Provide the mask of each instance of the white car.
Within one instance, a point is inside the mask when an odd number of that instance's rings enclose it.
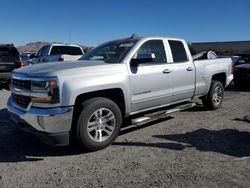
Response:
[[[72,45],[56,43],[51,44],[47,45],[46,45],[41,48],[38,52],[36,58],[32,59],[32,64],[48,62],[61,61],[75,61],[79,59],[84,53],[81,47],[77,45]]]

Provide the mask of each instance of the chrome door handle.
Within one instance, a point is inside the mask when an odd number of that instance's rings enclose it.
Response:
[[[173,72],[169,69],[165,69],[164,71],[163,69],[163,74],[167,74]]]
[[[192,67],[189,67],[185,70],[190,71],[194,70],[193,69]]]

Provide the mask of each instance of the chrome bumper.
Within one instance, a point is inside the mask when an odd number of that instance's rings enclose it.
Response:
[[[73,107],[67,107],[45,108],[32,108],[32,107],[27,111],[26,111],[22,109],[17,105],[15,103],[12,98],[13,97],[10,97],[7,103],[7,107],[9,112],[10,112],[10,116],[13,121],[17,123],[22,123],[27,124],[31,126],[36,130],[40,132],[52,134],[63,133],[69,132],[71,129],[72,120],[73,116]]]

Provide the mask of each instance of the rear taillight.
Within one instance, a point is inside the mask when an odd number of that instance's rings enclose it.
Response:
[[[235,67],[232,63],[232,67],[231,72],[233,75],[235,72]]]
[[[25,65],[23,61],[21,59],[20,61],[20,68],[24,67]]]
[[[57,60],[60,61],[64,61],[64,58],[61,57]]]

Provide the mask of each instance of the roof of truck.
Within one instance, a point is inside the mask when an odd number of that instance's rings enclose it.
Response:
[[[72,44],[56,43],[52,43],[48,45],[59,46],[69,46],[76,47],[80,47],[80,45]]]
[[[182,41],[185,39],[171,37],[157,36],[140,36],[132,35],[132,36],[128,38],[124,38],[115,40],[112,41],[131,41],[129,40],[133,41],[137,41],[145,39],[161,39],[174,40],[178,40]]]
[[[140,39],[152,39],[157,38],[171,40],[185,40],[181,38],[170,37],[160,36],[146,36],[144,37],[140,37]]]

